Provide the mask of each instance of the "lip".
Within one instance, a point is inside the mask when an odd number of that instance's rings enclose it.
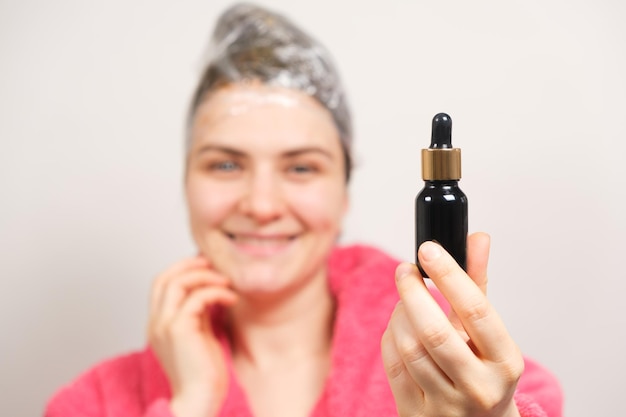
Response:
[[[266,257],[278,255],[288,250],[293,245],[299,234],[274,234],[252,233],[241,233],[225,232],[226,236],[238,252],[251,256],[258,257]]]

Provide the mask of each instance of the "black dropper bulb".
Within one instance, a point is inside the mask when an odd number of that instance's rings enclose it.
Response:
[[[432,119],[432,128],[430,149],[443,149],[452,148],[451,139],[452,121],[449,115],[445,113],[439,113]]]

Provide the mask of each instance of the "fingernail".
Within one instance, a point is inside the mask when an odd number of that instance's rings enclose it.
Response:
[[[404,263],[399,264],[396,270],[396,276],[397,280],[400,280],[406,277],[412,273],[413,271],[414,266],[411,264],[406,262]]]
[[[433,261],[440,257],[442,253],[441,247],[437,244],[433,242],[428,241],[423,243],[420,248],[421,255],[423,260],[429,262]]]

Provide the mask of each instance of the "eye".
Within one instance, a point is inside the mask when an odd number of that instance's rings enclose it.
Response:
[[[289,167],[289,172],[291,172],[297,174],[306,174],[316,172],[317,170],[314,166],[305,164],[295,164]]]
[[[236,161],[228,160],[224,160],[226,161],[221,161],[215,162],[209,165],[209,169],[212,171],[225,172],[233,172],[239,169],[240,169],[240,165],[235,162]]]
[[[295,163],[288,166],[287,170],[287,174],[293,178],[298,179],[307,179],[314,176],[321,171],[316,164],[310,163]]]

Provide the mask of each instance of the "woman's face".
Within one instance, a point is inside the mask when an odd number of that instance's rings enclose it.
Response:
[[[338,132],[328,111],[312,98],[298,91],[259,85],[232,85],[212,93],[198,108],[191,129],[192,140],[187,162],[186,193],[193,236],[200,250],[212,263],[215,269],[230,279],[235,290],[244,293],[273,293],[293,289],[324,273],[328,254],[336,240],[347,205],[347,192],[345,180],[345,164]]]

